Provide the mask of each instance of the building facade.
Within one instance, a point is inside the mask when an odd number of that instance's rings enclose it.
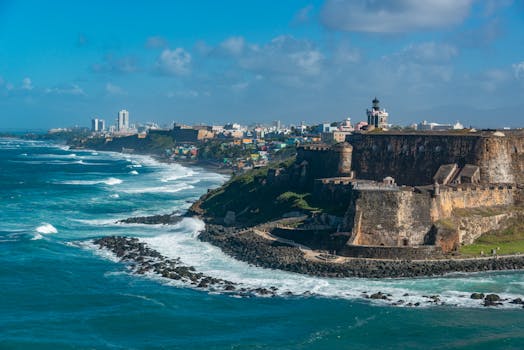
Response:
[[[380,109],[380,101],[375,97],[372,103],[372,108],[367,110],[368,126],[372,126],[376,128],[387,129],[388,125],[388,119],[389,115],[385,109]]]
[[[129,113],[127,110],[123,109],[124,110],[119,111],[117,119],[117,131],[125,131],[129,129]]]

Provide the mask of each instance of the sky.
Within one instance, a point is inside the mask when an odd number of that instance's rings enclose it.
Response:
[[[366,119],[365,112],[375,95],[388,111],[392,124],[407,125],[424,120],[443,123],[461,122],[468,127],[524,127],[524,0],[367,0],[261,1],[257,0],[127,1],[116,0],[64,1],[0,0],[0,129],[31,129],[90,125],[91,118],[100,117],[113,124],[119,110],[128,109],[132,122],[224,124],[229,121],[244,123],[270,123],[278,119],[285,123],[338,121],[349,117],[355,122]]]

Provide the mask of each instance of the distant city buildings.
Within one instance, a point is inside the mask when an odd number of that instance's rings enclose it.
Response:
[[[459,130],[464,129],[464,126],[459,122],[454,123],[456,124],[441,124],[432,122],[428,122],[425,120],[418,124],[416,129],[420,131],[440,131],[455,130]]]
[[[101,132],[105,131],[106,126],[105,125],[105,120],[96,118],[93,118],[91,122],[91,131],[94,132]]]
[[[367,109],[368,127],[373,126],[374,128],[387,129],[388,127],[388,119],[389,115],[385,109],[381,109],[379,103],[381,102],[375,97],[372,103],[372,109]]]
[[[121,132],[125,132],[129,130],[129,112],[124,109],[118,112],[117,123],[117,131]]]

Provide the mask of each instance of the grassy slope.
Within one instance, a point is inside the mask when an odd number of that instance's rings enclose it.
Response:
[[[236,213],[237,221],[249,224],[257,224],[266,221],[280,218],[284,213],[294,211],[311,212],[320,210],[311,205],[311,194],[307,193],[298,193],[290,191],[289,185],[270,185],[265,182],[267,174],[268,167],[255,169],[234,177],[221,187],[205,196],[200,204],[200,208],[204,211],[205,216],[217,218],[223,218],[228,211],[233,211]],[[272,166],[286,167],[293,163],[294,158],[290,158],[285,161]]]
[[[489,255],[492,249],[497,249],[497,254],[507,254],[524,253],[524,216],[520,215],[510,221],[508,228],[501,230],[494,231],[486,233],[476,240],[473,244],[461,247],[460,251],[462,254],[471,256],[480,255],[481,251]]]

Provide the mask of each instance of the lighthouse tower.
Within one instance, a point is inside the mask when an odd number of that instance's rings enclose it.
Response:
[[[372,103],[372,109],[367,109],[368,125],[372,125],[376,128],[387,129],[388,125],[388,119],[389,115],[385,109],[380,109],[380,101],[375,97]]]

